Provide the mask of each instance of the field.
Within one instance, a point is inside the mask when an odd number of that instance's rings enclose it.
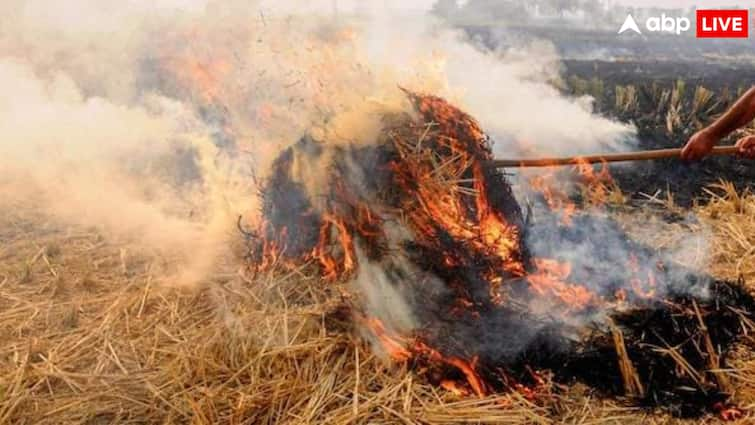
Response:
[[[183,423],[492,423],[645,424],[708,423],[720,417],[723,412],[710,412],[699,418],[677,419],[661,409],[641,409],[624,400],[606,396],[579,383],[553,385],[533,399],[519,392],[482,397],[462,396],[423,381],[413,372],[379,357],[361,337],[345,307],[350,295],[345,283],[324,283],[305,268],[266,273],[250,280],[240,273],[242,248],[234,245],[199,287],[185,287],[165,276],[173,260],[153,251],[138,239],[112,236],[97,226],[72,226],[56,220],[30,192],[28,197],[10,199],[0,220],[0,396],[0,423],[28,424]],[[749,192],[754,167],[738,160],[719,159],[667,171],[671,161],[642,168],[613,170],[625,199],[608,205],[608,210],[631,234],[650,221],[661,223],[664,231],[643,242],[659,249],[672,249],[685,241],[678,239],[678,230],[710,231],[712,252],[706,271],[721,279],[738,280],[755,293],[755,195]],[[574,72],[564,88],[573,94],[588,93],[596,97],[604,113],[637,122],[648,147],[678,146],[692,130],[726,107],[720,85],[704,93],[696,80],[685,85],[675,78],[654,85],[647,81],[616,81]],[[755,406],[755,358],[748,335],[732,354],[726,370],[737,389],[732,403],[744,413],[735,423],[752,423]],[[648,104],[659,108],[647,117]],[[691,213],[695,220],[680,220]],[[688,179],[689,171],[700,178]]]
[[[200,289],[176,289],[156,278],[165,260],[142,250],[137,241],[115,240],[93,228],[72,228],[55,223],[30,204],[15,204],[3,218],[0,287],[2,307],[2,400],[0,414],[1,423],[465,423],[707,423],[710,417],[686,421],[625,405],[621,400],[604,399],[580,385],[555,389],[551,397],[535,404],[517,393],[484,398],[461,397],[416,380],[412,373],[379,360],[355,334],[346,317],[339,314],[342,288],[291,272],[290,276],[269,276],[254,282],[243,282],[236,274],[232,258]],[[694,212],[713,230],[715,251],[711,272],[723,278],[755,280],[755,196],[718,191],[720,196]],[[745,343],[731,363],[736,384],[738,407],[755,408],[755,359]],[[669,247],[674,244],[674,224],[668,224],[668,235],[658,235],[657,246]],[[630,220],[642,221],[635,209]]]

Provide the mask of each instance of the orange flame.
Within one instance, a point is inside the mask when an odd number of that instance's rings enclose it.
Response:
[[[403,363],[412,358],[412,354],[401,340],[399,336],[391,334],[380,320],[376,318],[368,318],[363,320],[366,326],[378,340],[385,351],[394,361]]]
[[[520,282],[526,282],[532,294],[548,299],[570,311],[583,310],[602,302],[599,296],[577,282],[570,282],[572,267],[570,263],[548,258],[535,258],[527,263],[519,227],[502,213],[492,187],[486,187],[490,180],[483,162],[493,156],[486,148],[486,137],[477,123],[470,117],[440,98],[420,95],[416,100],[418,113],[429,115],[427,128],[420,128],[420,133],[433,132],[433,149],[427,149],[415,141],[417,128],[390,135],[397,156],[388,164],[393,180],[403,194],[400,205],[389,207],[401,210],[401,219],[413,233],[413,242],[443,255],[437,262],[451,269],[480,265],[480,258],[485,266],[475,271],[489,287],[489,298],[482,302],[461,289],[450,307],[450,315],[479,317],[478,305],[503,306],[510,298],[505,286],[515,278]],[[355,240],[368,249],[379,244],[384,236],[381,209],[373,209],[356,194],[348,193],[343,182],[335,180],[332,192],[334,202],[320,215],[316,246],[306,246],[304,260],[317,264],[324,279],[333,281],[353,274],[359,266],[355,246]],[[402,363],[426,360],[431,368],[441,366],[446,373],[449,368],[464,378],[440,380],[440,385],[455,394],[485,396],[495,384],[486,382],[479,374],[477,357],[444,354],[440,348],[431,347],[418,336],[413,337],[390,329],[377,317],[364,317],[359,320],[393,361]],[[558,185],[561,181],[552,169],[548,174],[535,177],[529,182],[533,188],[543,194],[549,208],[560,213],[563,226],[572,225],[578,207]],[[590,164],[581,163],[575,166],[590,202],[603,203],[608,199],[613,181],[605,164],[599,172]],[[652,271],[642,278],[636,259],[632,257],[628,266],[633,272],[631,287],[638,296],[647,298],[655,296],[655,277]],[[287,248],[276,241],[264,241],[258,270],[272,267],[280,262]],[[535,389],[506,381],[509,387],[518,389],[527,399],[534,399],[539,387],[547,387],[545,380],[532,371]],[[200,86],[212,85],[213,79],[201,69],[193,73]],[[627,300],[627,292],[621,288],[615,295],[618,302]],[[211,97],[215,92],[209,88],[206,92]]]
[[[583,286],[575,284],[567,283],[566,280],[571,273],[571,264],[564,262],[560,262],[550,259],[535,259],[536,272],[527,276],[533,290],[542,295],[549,295],[561,300],[564,304],[573,309],[582,309],[595,302],[596,298],[593,293]]]
[[[597,173],[593,165],[585,161],[580,161],[575,168],[580,177],[583,187],[583,196],[586,200],[595,205],[603,205],[607,203],[610,194],[612,190],[617,190],[616,185],[610,172],[607,163],[603,162],[599,171]]]
[[[638,259],[634,254],[630,254],[627,265],[633,275],[630,279],[630,284],[634,292],[639,298],[648,299],[654,298],[656,294],[656,283],[655,276],[652,270],[647,270],[647,279],[643,280],[640,276],[640,270]]]
[[[467,382],[473,392],[480,397],[484,397],[487,393],[487,389],[485,383],[476,371],[477,357],[473,358],[471,362],[454,356],[448,357],[444,356],[438,351],[418,341],[415,347],[418,353],[420,353],[426,356],[432,361],[440,363],[444,363],[457,369],[464,375]]]
[[[529,179],[529,186],[535,191],[540,193],[544,198],[549,209],[560,214],[563,225],[568,226],[572,225],[572,218],[576,212],[576,204],[572,202],[566,192],[557,188],[556,179],[555,168],[552,167],[546,174],[534,176]]]

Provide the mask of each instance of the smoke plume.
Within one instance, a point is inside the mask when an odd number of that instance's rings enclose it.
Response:
[[[44,210],[63,222],[97,226],[114,235],[133,239],[178,260],[176,283],[200,282],[236,234],[234,228],[238,214],[253,222],[258,211],[255,190],[275,156],[306,133],[331,143],[371,143],[379,132],[381,113],[407,109],[398,86],[445,96],[475,116],[494,138],[498,155],[527,152],[578,152],[607,144],[618,147],[633,132],[630,127],[591,114],[589,100],[564,98],[550,83],[559,76],[558,59],[548,44],[536,44],[495,53],[478,48],[463,35],[439,24],[429,16],[397,7],[385,9],[352,7],[333,11],[330,2],[308,7],[306,15],[287,3],[183,0],[126,2],[79,0],[58,4],[37,0],[4,2],[0,24],[0,87],[6,95],[0,101],[0,167],[5,199],[39,196]],[[299,168],[316,194],[321,165],[301,163]]]

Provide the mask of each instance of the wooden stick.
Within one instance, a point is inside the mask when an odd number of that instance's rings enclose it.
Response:
[[[537,167],[550,166],[573,165],[588,163],[618,162],[626,161],[649,160],[667,158],[679,158],[681,153],[681,148],[674,148],[670,149],[666,149],[620,153],[603,154],[580,156],[525,159],[495,159],[488,162],[488,165],[499,168],[504,167]],[[720,146],[714,147],[709,155],[713,156],[730,155],[736,154],[738,150],[735,146]]]

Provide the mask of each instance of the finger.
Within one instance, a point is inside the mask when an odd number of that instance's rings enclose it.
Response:
[[[745,158],[751,159],[755,157],[755,146],[743,146],[738,148],[738,156]]]
[[[747,137],[740,138],[735,144],[736,147],[741,148],[747,148],[754,145],[755,143],[755,137],[751,136],[745,136]]]

